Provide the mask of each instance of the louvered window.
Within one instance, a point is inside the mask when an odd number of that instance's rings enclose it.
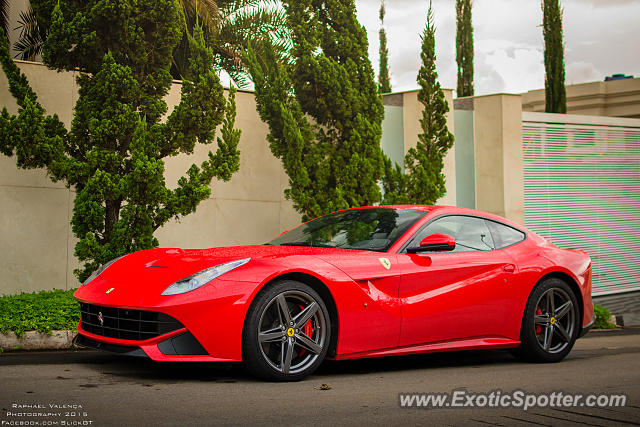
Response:
[[[582,249],[590,254],[593,265],[593,295],[603,295],[640,289],[640,120],[537,113],[523,113],[523,146],[524,168],[525,218],[526,226],[562,247]]]

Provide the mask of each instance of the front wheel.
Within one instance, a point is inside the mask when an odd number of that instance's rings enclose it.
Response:
[[[311,287],[297,281],[285,280],[269,286],[259,293],[250,308],[244,326],[242,347],[243,361],[251,373],[265,379],[277,381],[299,381],[314,372],[323,360],[329,347],[331,329],[330,320],[326,306],[322,299]]]
[[[578,335],[579,323],[579,310],[576,297],[572,289],[562,280],[555,278],[550,278],[541,282],[532,292],[525,308],[521,332],[521,345],[513,352],[516,356],[527,361],[542,362],[557,362],[561,360],[570,352]]]

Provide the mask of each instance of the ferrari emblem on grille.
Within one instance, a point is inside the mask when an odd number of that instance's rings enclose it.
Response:
[[[114,290],[114,288],[111,288],[104,293],[108,294]]]
[[[388,270],[391,268],[391,264],[389,260],[390,259],[384,258],[379,258],[379,260],[384,268]]]
[[[102,312],[100,311],[98,314],[98,320],[100,324],[100,326],[103,326],[104,324],[104,320]]]

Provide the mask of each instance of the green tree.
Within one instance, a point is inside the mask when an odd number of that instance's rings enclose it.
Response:
[[[418,141],[416,147],[409,149],[405,157],[405,173],[403,174],[399,166],[393,165],[389,159],[385,159],[384,202],[392,204],[433,204],[446,193],[445,177],[442,171],[444,164],[443,160],[448,150],[452,147],[454,139],[446,124],[446,115],[449,110],[448,104],[437,78],[435,47],[435,29],[432,6],[430,1],[427,17],[426,27],[422,35],[422,49],[421,53],[422,65],[419,71],[417,79],[421,89],[418,94],[418,99],[424,107],[420,121],[422,133],[418,135]]]
[[[175,79],[189,78],[189,34],[193,33],[196,24],[201,25],[207,45],[213,50],[214,58],[213,65],[216,70],[227,72],[237,85],[245,87],[248,83],[241,53],[251,41],[269,40],[276,48],[281,60],[286,61],[291,42],[285,23],[285,15],[277,0],[177,0],[184,13],[186,25],[182,30],[180,40],[174,49],[171,73]],[[58,0],[31,0],[32,10],[22,13],[19,20],[20,36],[13,46],[21,59],[34,59],[41,51],[43,42],[47,37],[53,8],[58,4]],[[66,6],[64,1],[61,5],[63,11]]]
[[[380,93],[389,93],[392,91],[389,74],[388,54],[387,39],[386,32],[384,28],[384,19],[386,12],[384,0],[382,0],[379,12],[380,25],[379,36],[379,44],[380,42],[379,51],[379,75],[378,82]]]
[[[181,36],[184,25],[183,12],[174,0],[79,0],[54,7],[48,37],[43,46],[43,59],[48,68],[78,72],[79,95],[70,129],[66,129],[56,115],[47,115],[25,77],[10,57],[4,35],[0,44],[0,59],[12,93],[19,106],[17,115],[10,115],[4,107],[0,119],[0,151],[9,156],[15,155],[20,168],[45,168],[53,181],[61,180],[76,190],[71,229],[79,239],[74,254],[85,265],[76,273],[81,281],[106,261],[129,252],[159,246],[153,232],[169,220],[194,212],[199,203],[210,195],[209,184],[214,177],[227,181],[238,168],[240,131],[234,129],[235,103],[233,89],[227,102],[217,74],[213,70],[213,51],[205,45],[202,29],[197,25],[190,40],[190,79],[183,82],[180,102],[163,122],[168,107],[163,99],[171,85],[171,52]],[[199,166],[193,164],[173,189],[166,188],[163,157],[192,152],[196,143],[210,144],[214,141],[216,126],[223,124],[216,153],[209,152],[209,158]]]
[[[543,14],[543,34],[545,42],[544,56],[545,68],[545,111],[549,113],[566,113],[565,67],[564,62],[564,52],[562,22],[562,10],[558,0],[543,0],[542,4]]]
[[[457,96],[461,97],[474,95],[474,65],[473,61],[474,57],[473,29],[472,24],[472,5],[471,0],[456,0],[456,20],[457,24],[456,31],[456,51],[457,73]]]
[[[357,21],[353,0],[342,1],[328,0],[285,0],[284,5],[287,15],[287,22],[292,34],[292,62],[288,64],[279,63],[272,49],[267,44],[261,49],[267,54],[260,58],[252,47],[247,51],[246,60],[255,85],[257,106],[260,117],[270,126],[268,138],[273,154],[280,159],[289,178],[289,188],[284,192],[306,220],[338,209],[376,203],[381,197],[377,182],[383,173],[383,155],[380,147],[381,123],[384,113],[381,97],[378,93],[371,64],[368,57],[368,46],[365,29]]]

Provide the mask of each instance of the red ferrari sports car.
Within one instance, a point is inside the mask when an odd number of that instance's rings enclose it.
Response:
[[[591,263],[587,252],[560,248],[530,230],[498,216],[469,209],[438,206],[382,206],[349,209],[328,214],[298,226],[263,245],[196,249],[152,249],[132,253],[105,264],[74,293],[82,308],[76,344],[129,355],[145,356],[157,361],[242,361],[252,373],[269,380],[300,380],[313,372],[326,357],[335,360],[469,349],[510,348],[516,356],[529,361],[556,362],[567,356],[577,338],[586,333],[595,321],[591,292]]]

